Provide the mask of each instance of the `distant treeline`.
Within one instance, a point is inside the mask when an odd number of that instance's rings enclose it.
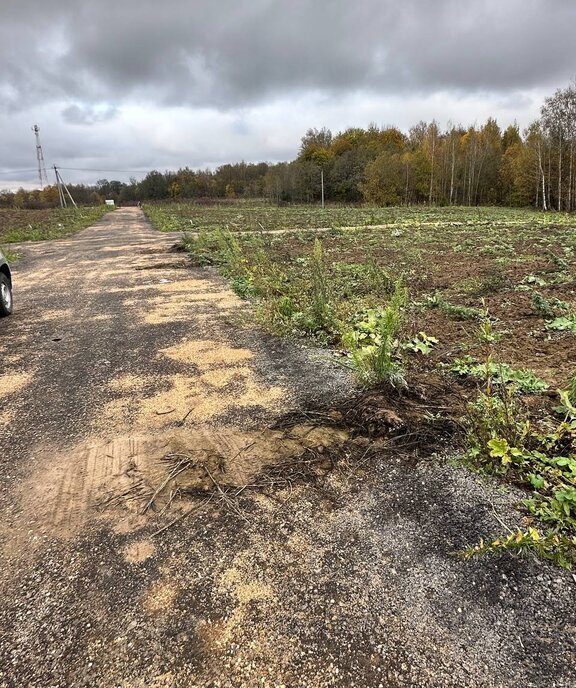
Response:
[[[298,156],[294,161],[276,164],[243,162],[223,165],[214,170],[151,171],[140,182],[133,179],[129,182],[100,180],[94,186],[68,185],[77,203],[89,205],[109,198],[121,203],[160,200],[242,198],[265,198],[274,203],[318,202],[321,197],[323,176],[325,201],[348,203],[366,202],[381,205],[421,204],[440,205],[489,205],[526,206],[572,211],[576,206],[576,170],[574,164],[576,137],[576,88],[574,84],[546,99],[539,119],[522,132],[515,124],[502,131],[492,117],[482,126],[450,126],[442,131],[436,122],[416,124],[407,135],[394,127],[351,128],[333,135],[329,129],[309,129],[302,139]],[[53,186],[40,191],[0,192],[0,206],[37,207],[58,205],[58,192]]]

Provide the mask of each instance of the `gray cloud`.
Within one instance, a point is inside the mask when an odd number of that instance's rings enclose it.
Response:
[[[0,22],[0,189],[12,170],[34,168],[35,152],[29,125],[39,122],[48,162],[75,168],[110,168],[110,173],[69,171],[75,181],[93,181],[101,175],[126,179],[131,175],[113,170],[212,166],[239,159],[272,161],[294,157],[302,134],[309,126],[327,126],[335,130],[377,122],[406,128],[421,119],[470,124],[494,115],[505,125],[517,118],[523,126],[536,116],[543,97],[576,76],[576,44],[571,36],[576,25],[576,4],[571,0],[435,0],[194,0],[42,0],[4,0]],[[34,172],[22,174],[22,181],[34,181]]]
[[[476,90],[501,91],[542,86],[570,79],[576,63],[576,43],[571,39],[576,20],[576,4],[567,0],[484,0],[469,4],[456,0],[413,0],[406,2],[386,0],[331,0],[323,3],[316,0],[217,0],[129,0],[125,2],[66,0],[44,2],[39,13],[36,0],[21,0],[2,11],[0,88],[10,95],[4,100],[11,109],[58,98],[95,103],[141,101],[169,104],[232,108],[259,102],[289,92],[300,93],[310,90],[345,92],[356,90],[399,93],[416,89],[424,94],[440,89],[468,92]]]
[[[117,116],[119,111],[117,107],[111,106],[98,107],[94,106],[74,104],[66,107],[62,110],[62,117],[66,123],[80,125],[92,125],[112,120]]]

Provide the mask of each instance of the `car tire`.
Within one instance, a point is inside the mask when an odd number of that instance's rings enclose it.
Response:
[[[11,285],[10,281],[6,275],[0,272],[0,317],[9,316],[12,312],[13,302]]]

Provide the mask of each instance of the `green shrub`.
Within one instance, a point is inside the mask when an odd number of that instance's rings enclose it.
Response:
[[[569,402],[574,406],[576,406],[576,372],[574,372],[569,381],[567,392],[567,397]]]
[[[470,407],[465,423],[468,445],[467,457],[477,466],[491,473],[504,474],[531,491],[531,496],[523,500],[524,507],[548,529],[543,535],[534,529],[480,543],[466,550],[463,555],[470,556],[506,550],[523,551],[524,547],[567,568],[576,562],[576,408],[570,400],[570,390],[560,392],[562,420],[551,425],[543,432],[532,429],[526,410],[507,388],[502,388],[492,395],[482,394]]]
[[[576,563],[576,538],[552,532],[543,535],[536,529],[531,527],[524,531],[520,530],[489,540],[482,539],[478,544],[467,548],[462,552],[463,558],[467,559],[488,554],[494,554],[508,551],[512,551],[521,555],[531,553],[552,561],[564,568],[569,569]]]
[[[492,472],[500,473],[508,470],[509,458],[517,458],[512,451],[506,451],[507,447],[513,449],[523,442],[529,428],[528,417],[525,407],[509,388],[504,387],[491,394],[480,393],[476,400],[468,404],[464,425],[466,432],[468,448],[468,456],[477,463],[487,468]],[[498,453],[498,446],[491,446],[491,442],[496,440],[503,443]]]
[[[236,277],[232,279],[231,284],[232,288],[237,295],[241,298],[246,300],[254,296],[255,294],[253,281],[250,275],[242,276]]]

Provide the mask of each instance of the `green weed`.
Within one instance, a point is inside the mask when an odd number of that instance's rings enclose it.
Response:
[[[437,338],[426,334],[425,332],[421,331],[408,341],[402,342],[401,347],[405,350],[426,355],[430,353],[439,342]]]
[[[481,363],[471,357],[467,356],[462,358],[455,359],[449,368],[450,372],[461,376],[465,376],[484,381],[488,380],[492,386],[497,385],[512,385],[520,392],[530,394],[544,392],[549,386],[528,369],[515,369],[507,364],[493,362]]]
[[[531,274],[524,277],[519,284],[515,286],[515,291],[532,291],[536,287],[543,287],[547,285],[546,280],[536,275]]]
[[[27,241],[51,240],[67,237],[93,224],[107,213],[115,209],[109,206],[103,205],[102,206],[41,210],[0,210],[0,241],[6,244]]]
[[[478,544],[468,547],[461,553],[464,559],[468,559],[489,554],[494,554],[509,551],[515,552],[521,555],[531,553],[549,560],[566,569],[570,569],[576,562],[576,536],[569,536],[552,532],[543,535],[536,529],[531,527],[526,530],[518,530],[507,535],[488,540],[481,539]]]
[[[328,277],[324,261],[323,249],[320,240],[315,238],[311,264],[312,300],[312,316],[320,329],[329,329],[333,323],[334,319],[333,309],[330,303],[329,294]]]
[[[540,293],[535,291],[532,296],[532,306],[539,314],[545,318],[549,318],[553,319],[558,317],[560,313],[565,313],[570,309],[569,304],[564,301],[555,298],[545,299]]]
[[[372,385],[384,382],[396,387],[406,387],[406,381],[400,353],[399,335],[403,317],[403,312],[407,304],[408,297],[406,288],[398,281],[388,304],[380,310],[371,310],[358,315],[353,322],[342,327],[341,339],[349,354],[349,364],[362,384]]]
[[[482,318],[484,314],[483,310],[476,308],[451,304],[447,301],[439,294],[435,294],[433,297],[429,297],[426,303],[427,306],[431,308],[437,308],[450,319],[458,321],[473,320],[478,320]]]
[[[0,246],[0,248],[4,254],[8,263],[14,263],[18,261],[21,257],[21,254],[15,251],[13,251],[7,248],[2,248],[2,246]]]
[[[480,543],[466,550],[465,557],[505,550],[523,551],[523,546],[568,568],[576,561],[576,408],[570,400],[571,389],[560,392],[561,405],[558,410],[562,416],[562,421],[549,422],[545,431],[534,429],[529,422],[527,411],[508,389],[500,390],[491,395],[482,394],[477,401],[470,405],[466,421],[468,448],[467,457],[475,465],[489,472],[509,476],[516,482],[530,489],[532,495],[522,502],[528,512],[548,529],[543,535],[531,528],[525,532]]]
[[[567,395],[568,400],[572,406],[576,406],[576,372],[574,372],[570,379],[568,384]]]
[[[568,265],[566,261],[562,258],[550,250],[545,250],[544,253],[546,256],[559,270],[564,271],[568,269]]]
[[[547,330],[566,331],[573,333],[571,334],[576,334],[576,313],[571,313],[565,316],[558,317],[553,320],[548,321],[545,326]]]

